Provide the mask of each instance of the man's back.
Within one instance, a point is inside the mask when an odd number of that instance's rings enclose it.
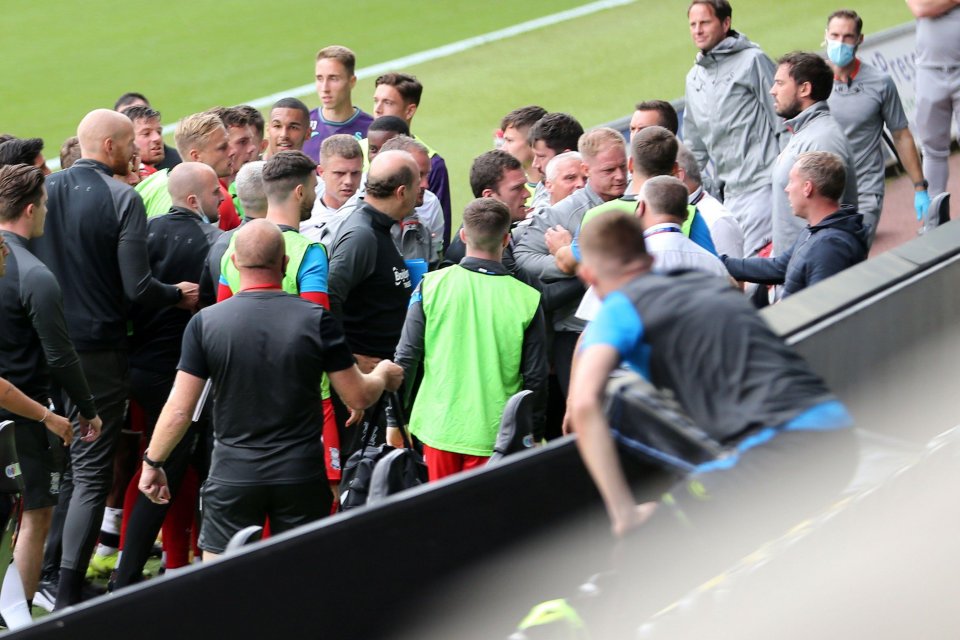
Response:
[[[322,373],[347,368],[354,363],[333,317],[318,305],[278,290],[251,290],[238,293],[229,299],[203,310],[192,319],[185,332],[180,369],[198,377],[212,379],[215,399],[215,434],[217,442],[210,477],[224,484],[280,484],[322,477],[324,460],[319,431],[323,422],[320,393]]]
[[[425,275],[415,302],[420,302],[424,318],[424,377],[411,417],[411,430],[432,447],[467,455],[490,456],[504,407],[509,397],[520,390],[525,335],[536,315],[541,296],[536,290],[514,278],[500,264],[492,263],[485,269],[476,258],[466,258],[473,269],[458,265]]]
[[[142,202],[132,188],[114,179],[106,165],[82,158],[69,169],[49,176],[46,182],[49,198],[45,234],[33,242],[35,253],[54,273],[63,290],[65,315],[71,338],[78,350],[118,347],[126,336],[126,298],[154,306],[162,306],[176,303],[179,297],[175,288],[162,286],[148,277],[142,279],[130,277],[146,267],[145,234],[146,216]]]
[[[720,442],[728,442],[755,428],[780,425],[804,410],[832,397],[823,382],[796,353],[775,336],[741,293],[716,277],[691,272],[673,276],[643,275],[608,296],[596,320],[587,331],[599,334],[617,333],[621,336],[615,344],[629,345],[628,352],[620,354],[656,386],[672,390],[694,421]],[[590,344],[591,337],[585,334],[584,343]]]

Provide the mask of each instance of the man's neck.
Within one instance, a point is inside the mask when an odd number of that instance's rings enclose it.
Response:
[[[498,251],[494,252],[485,251],[480,249],[470,247],[470,245],[467,245],[465,253],[466,257],[491,261],[502,263],[502,249]]]
[[[618,275],[605,278],[600,282],[598,282],[596,288],[598,293],[604,298],[612,292],[618,290],[639,276],[648,272],[649,268],[638,266],[628,266]]]
[[[240,282],[239,285],[239,291],[254,290],[278,290],[282,288],[282,275],[274,271],[265,269],[246,269],[240,268],[239,273]]]
[[[842,82],[848,82],[852,79],[859,67],[859,60],[855,57],[849,64],[842,68],[831,64],[834,72],[835,79]]]
[[[31,232],[31,225],[21,218],[17,222],[5,223],[0,224],[0,231],[6,231],[17,235],[28,240],[32,239],[33,236]]]
[[[411,213],[411,212],[400,214],[393,202],[389,200],[384,200],[377,198],[372,198],[368,195],[364,197],[364,202],[365,202],[378,211],[398,222]]]
[[[333,107],[332,109],[322,108],[321,113],[324,119],[331,122],[341,123],[346,121],[354,115],[355,109],[350,101],[345,104]]]
[[[648,210],[641,218],[641,223],[645,231],[657,225],[664,224],[669,224],[682,225],[682,221],[679,221],[676,217],[672,216],[654,213]]]
[[[267,212],[266,219],[278,225],[283,225],[294,228],[299,228],[300,220],[299,207],[290,207],[276,206],[270,205]]]
[[[325,192],[321,200],[326,207],[330,209],[337,210],[343,206],[344,202],[341,202],[332,197],[329,192]]]
[[[837,201],[824,200],[816,203],[809,204],[806,211],[807,215],[805,216],[807,224],[812,227],[818,225],[827,217],[840,209],[840,205]]]

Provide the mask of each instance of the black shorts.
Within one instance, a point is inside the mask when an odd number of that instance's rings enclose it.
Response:
[[[62,442],[47,430],[43,424],[32,421],[16,421],[15,426],[15,435],[17,454],[25,488],[23,495],[23,507],[25,511],[52,507],[57,504],[60,488],[62,466],[58,462],[58,455],[63,456],[62,452],[55,451],[53,447],[62,447]]]
[[[330,514],[333,498],[329,484],[324,476],[300,484],[236,486],[223,484],[207,479],[201,490],[201,505],[202,521],[199,543],[200,548],[211,553],[223,553],[232,536],[250,525],[264,526],[265,519],[269,518],[271,534],[278,534],[293,528],[319,519]]]

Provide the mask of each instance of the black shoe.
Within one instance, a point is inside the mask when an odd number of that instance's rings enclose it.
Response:
[[[33,602],[34,605],[48,612],[52,612],[56,603],[57,587],[57,583],[49,580],[40,580]]]

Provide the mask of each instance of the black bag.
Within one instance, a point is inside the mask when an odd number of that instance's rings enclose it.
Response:
[[[404,424],[401,402],[395,393],[384,393],[371,414],[369,420],[364,422],[361,449],[350,456],[343,470],[340,488],[340,510],[345,511],[372,502],[427,481],[426,467],[420,455],[414,450]],[[388,445],[370,446],[373,436],[381,424],[385,426],[400,426],[406,448],[398,449]]]
[[[686,473],[703,463],[728,455],[728,450],[694,423],[672,396],[655,388],[642,378],[631,372],[617,371],[608,383],[605,410],[612,431],[620,444],[663,467],[668,471]]]

